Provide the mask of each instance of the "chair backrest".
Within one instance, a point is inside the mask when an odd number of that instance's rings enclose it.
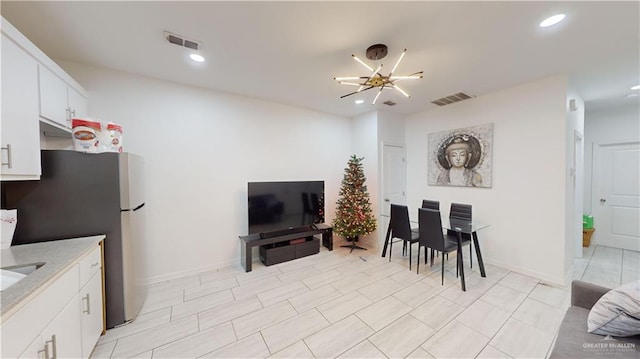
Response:
[[[442,252],[444,248],[444,237],[442,227],[440,211],[436,210],[424,208],[419,208],[419,242],[421,246],[425,246]]]
[[[472,205],[466,204],[455,203],[451,203],[450,211],[449,216],[451,218],[458,218],[465,219],[471,221],[472,219]]]
[[[406,240],[411,240],[411,231],[409,219],[408,207],[404,205],[391,204],[391,212],[390,210],[391,220],[390,218],[392,232],[391,233],[392,237],[400,238]]]
[[[427,200],[423,200],[422,203],[422,208],[426,208],[430,209],[439,210],[439,201]]]

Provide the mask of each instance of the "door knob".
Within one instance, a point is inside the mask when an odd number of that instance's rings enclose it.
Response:
[[[600,200],[601,205],[602,203],[603,205],[606,201],[606,199],[602,198]]]
[[[390,199],[389,198],[385,198],[384,201],[386,202],[390,202]]]

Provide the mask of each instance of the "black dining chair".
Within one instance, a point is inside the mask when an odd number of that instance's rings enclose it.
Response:
[[[426,208],[436,210],[440,211],[440,207],[439,209],[440,202],[439,201],[423,199],[421,208]],[[431,249],[431,257],[433,261],[434,252],[434,249]],[[425,254],[425,265],[427,262],[427,257]],[[438,256],[438,253],[436,253],[436,256]],[[448,260],[448,256],[447,254],[447,258]]]
[[[419,234],[411,230],[408,209],[406,205],[391,204],[390,218],[391,232],[389,243],[389,261],[391,261],[392,247],[394,237],[403,240],[403,249],[407,246],[409,247],[409,259],[410,269],[411,271],[412,259],[412,244],[417,243],[419,239]]]
[[[447,253],[462,249],[458,247],[457,234],[443,233],[440,212],[436,210],[419,208],[419,231],[418,264],[417,273],[419,273],[420,253],[420,247],[425,247],[425,258],[427,255],[426,248],[434,249],[443,253]],[[441,261],[442,265],[441,268],[442,286],[444,283],[444,257]],[[456,278],[458,275],[458,270],[459,266],[458,259],[456,259]],[[433,258],[432,256],[431,266],[433,266]]]
[[[439,201],[429,200],[424,199],[422,202],[422,207],[420,208],[426,208],[430,209],[439,210]]]
[[[470,222],[472,221],[472,205],[467,204],[455,203],[451,203],[449,215],[450,218],[466,220]],[[472,239],[472,235],[469,233],[463,233],[461,234],[463,245],[469,244]],[[472,268],[473,263],[472,248],[473,246],[469,245],[470,251],[470,267]],[[457,235],[456,231],[449,229],[447,233]]]

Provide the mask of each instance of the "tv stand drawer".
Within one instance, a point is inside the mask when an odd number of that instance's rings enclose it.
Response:
[[[289,241],[260,246],[259,250],[260,256],[260,260],[265,264],[263,265],[268,266],[319,253],[320,241],[318,238],[312,236],[307,238],[305,242],[297,244],[290,244]]]

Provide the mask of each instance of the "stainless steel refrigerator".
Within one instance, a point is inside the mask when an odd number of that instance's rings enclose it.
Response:
[[[144,162],[142,157],[127,153],[112,153],[90,154],[64,150],[45,150],[41,152],[42,174],[40,181],[2,181],[2,209],[18,209],[18,221],[12,245],[16,245],[100,234],[106,234],[104,250],[106,326],[112,328],[135,318],[140,310],[146,296],[146,286],[147,270],[145,233]]]

